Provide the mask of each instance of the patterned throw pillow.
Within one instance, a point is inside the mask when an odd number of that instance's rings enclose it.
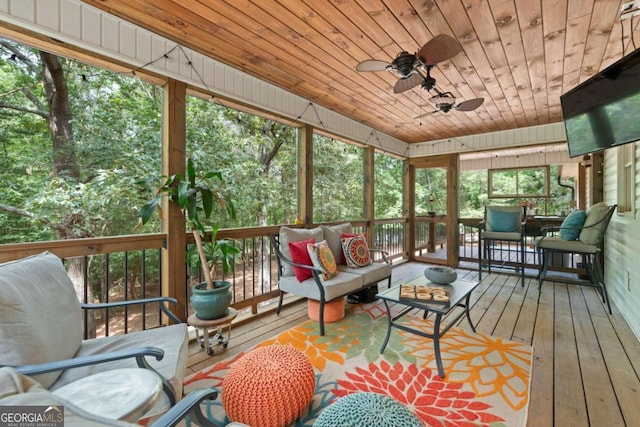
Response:
[[[365,236],[359,235],[358,236],[342,239],[343,250],[348,268],[356,268],[363,267],[371,263],[370,254]]]
[[[336,275],[338,271],[334,256],[326,240],[324,240],[317,243],[309,244],[306,246],[313,265],[314,266],[322,271],[321,277],[323,280],[327,280]]]

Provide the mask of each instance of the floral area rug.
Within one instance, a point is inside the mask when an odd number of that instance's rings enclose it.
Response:
[[[313,364],[316,374],[316,390],[311,404],[293,425],[298,426],[311,426],[320,413],[335,400],[350,393],[366,391],[379,393],[392,397],[406,406],[428,426],[526,426],[533,349],[530,346],[452,327],[441,341],[441,351],[445,372],[444,380],[438,375],[432,340],[393,328],[390,340],[383,354],[379,353],[387,329],[387,317],[381,306],[376,304],[350,306],[350,313],[341,321],[326,325],[326,336],[319,336],[317,322],[309,320],[257,345],[290,345],[304,353]],[[185,392],[202,387],[213,387],[221,390],[223,376],[240,354],[191,375],[185,381]],[[228,423],[219,394],[217,401],[208,402],[203,410],[211,420],[220,425]],[[432,322],[417,316],[406,316],[403,322],[428,333],[432,331]]]

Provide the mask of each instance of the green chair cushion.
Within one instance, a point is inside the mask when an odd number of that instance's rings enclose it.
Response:
[[[487,209],[487,226],[486,230],[492,232],[520,232],[520,211],[511,211],[492,209]]]
[[[575,210],[570,213],[564,220],[561,225],[559,235],[561,239],[566,240],[577,240],[580,234],[582,228],[584,224],[586,217],[586,213],[581,210]]]

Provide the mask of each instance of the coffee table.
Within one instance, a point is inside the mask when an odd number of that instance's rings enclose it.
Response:
[[[475,328],[469,315],[469,303],[471,292],[478,286],[479,282],[457,280],[449,285],[439,285],[425,280],[411,284],[443,287],[449,297],[449,303],[442,303],[431,301],[425,301],[414,299],[400,298],[400,284],[376,295],[384,302],[387,311],[388,325],[385,339],[380,350],[380,355],[384,352],[393,327],[419,335],[433,340],[438,372],[441,378],[445,377],[440,351],[440,338],[445,335],[448,330],[463,317],[466,317],[471,328],[475,333]],[[428,333],[396,322],[401,318],[414,309],[424,310],[424,318],[431,312],[435,314],[433,333]],[[450,320],[443,328],[441,324],[442,317],[448,315],[455,307],[462,307],[463,311]],[[390,311],[389,303],[394,303],[406,306],[400,313],[394,316]]]

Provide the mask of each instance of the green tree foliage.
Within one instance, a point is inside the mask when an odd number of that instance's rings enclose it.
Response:
[[[0,116],[3,121],[2,140],[4,149],[0,159],[2,179],[10,185],[2,186],[0,213],[4,231],[0,243],[129,234],[137,222],[136,207],[144,200],[134,184],[138,176],[158,169],[160,165],[160,117],[162,94],[161,89],[131,77],[105,71],[73,61],[52,56],[3,39],[0,44],[4,53],[11,55],[0,60]],[[71,160],[56,160],[56,137],[49,124],[52,111],[68,103],[72,119],[66,119],[69,131],[66,143],[75,157]],[[47,75],[57,69],[66,82],[67,99],[58,99],[56,103],[47,98]],[[53,88],[54,97],[63,98],[64,91]]]
[[[314,222],[352,220],[362,219],[364,215],[363,208],[364,189],[363,184],[363,149],[354,145],[349,144],[318,134],[314,134],[314,165],[313,198]]]
[[[374,179],[375,195],[375,217],[378,219],[403,217],[403,164],[402,160],[393,157],[385,154],[376,153],[374,157],[375,166],[374,170],[375,175]]]
[[[233,223],[222,221],[222,227],[258,226],[293,223],[297,215],[296,176],[297,131],[295,127],[270,119],[228,108],[213,102],[193,97],[188,99],[187,118],[187,153],[197,163],[205,163],[213,169],[223,171],[232,183],[237,219]]]

